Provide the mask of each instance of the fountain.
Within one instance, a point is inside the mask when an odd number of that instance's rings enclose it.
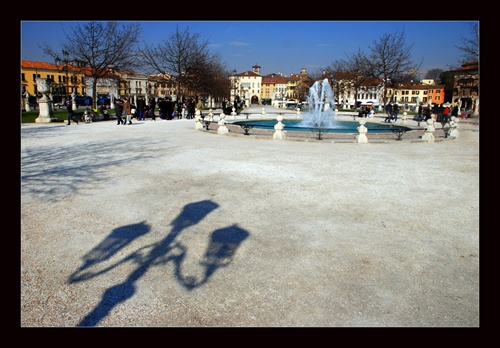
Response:
[[[315,82],[309,89],[308,102],[308,107],[302,114],[302,120],[293,120],[282,117],[283,113],[278,113],[282,120],[278,120],[279,127],[283,126],[283,131],[295,131],[314,132],[318,134],[318,139],[322,140],[322,133],[326,132],[341,133],[358,133],[360,124],[356,122],[352,122],[338,121],[334,97],[334,93],[326,77],[324,80]],[[237,121],[232,123],[246,129],[244,134],[248,135],[248,129],[253,128],[274,130],[277,119],[269,120],[264,120],[253,120]],[[367,122],[364,121],[361,129],[365,135],[365,130],[374,133],[387,133],[394,132],[395,127],[392,125],[384,125],[375,123],[371,123],[367,128],[363,125]],[[397,127],[398,129],[409,130],[407,127]],[[364,142],[365,136],[360,136],[361,142]]]
[[[335,119],[336,112],[335,108],[334,93],[327,79],[326,78],[321,82],[317,80],[309,90],[308,103],[308,111],[304,114],[303,119],[298,125],[299,127],[320,128],[336,128],[338,125]]]

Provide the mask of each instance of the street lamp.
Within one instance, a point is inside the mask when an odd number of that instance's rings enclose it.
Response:
[[[58,57],[55,59],[58,70],[61,66],[65,74],[65,93],[66,100],[69,100],[69,85],[68,78],[69,54],[66,50],[62,50],[62,59]]]
[[[236,82],[237,72],[235,69],[232,71],[231,78],[231,97],[230,99],[233,104],[236,97]]]

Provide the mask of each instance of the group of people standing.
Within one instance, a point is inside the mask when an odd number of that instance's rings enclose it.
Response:
[[[115,111],[117,118],[117,125],[124,124],[122,125],[128,124],[132,124],[132,114],[135,114],[137,110],[137,106],[133,104],[130,103],[127,98],[122,99],[115,99]],[[125,116],[125,119],[122,117]]]
[[[139,121],[145,121],[147,117],[151,117],[152,122],[156,120],[155,109],[158,107],[160,118],[167,120],[171,120],[175,117],[193,119],[197,110],[202,111],[203,104],[202,99],[198,97],[179,100],[176,104],[173,102],[171,97],[159,98],[157,103],[155,98],[151,97],[147,100],[140,95],[137,100],[137,105],[133,104],[126,98],[117,98],[114,100],[115,104],[115,112],[117,119],[117,125],[132,124],[132,118],[134,117]],[[68,126],[73,119],[78,125],[78,120],[74,118],[74,114],[71,101],[69,101],[67,106],[68,116]]]
[[[425,107],[425,109],[421,103],[418,108],[418,120],[424,120],[426,121],[431,118],[435,119],[436,121],[444,124],[448,122],[451,116],[458,116],[458,105],[451,108],[442,104],[435,104],[431,107]]]
[[[396,103],[393,104],[390,100],[387,105],[386,103],[385,109],[386,115],[387,115],[383,122],[386,122],[391,123],[391,121],[396,122],[397,122],[399,111],[399,105]]]

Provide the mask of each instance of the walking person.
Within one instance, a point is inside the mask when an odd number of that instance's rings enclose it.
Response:
[[[386,115],[387,115],[385,119],[384,118],[384,122],[391,122],[393,109],[392,103],[390,100],[389,102],[385,107]]]
[[[450,111],[450,107],[448,106],[443,106],[442,117],[442,122],[443,124],[447,124],[449,120]]]
[[[188,111],[187,119],[192,119],[194,118],[195,110],[195,102],[193,98],[190,98],[187,105]]]
[[[423,108],[422,104],[419,104],[418,109],[418,115],[417,119],[419,122],[423,120]]]
[[[436,107],[437,113],[437,122],[443,122],[443,108],[444,110],[443,104],[439,104],[437,108]]]
[[[70,99],[67,104],[67,113],[68,111],[67,118],[67,125],[70,125],[71,123],[71,119],[72,119],[74,115],[72,106],[72,102],[71,99]],[[75,120],[76,124],[78,124],[78,120],[77,118],[73,119]]]
[[[155,121],[156,116],[155,115],[156,102],[154,97],[150,97],[149,100],[149,108],[150,116],[152,121]]]
[[[394,122],[397,122],[399,110],[399,106],[398,103],[395,103],[393,106],[393,112],[392,112],[393,114]]]
[[[122,116],[123,110],[123,100],[119,99],[116,99],[115,102],[115,111],[117,118],[117,125],[124,124],[125,124],[125,122]]]
[[[177,103],[177,108],[178,118],[181,119],[184,117],[184,105],[180,97]]]
[[[158,101],[158,105],[160,114],[160,118],[162,119],[166,119],[167,117],[166,112],[167,114],[167,108],[166,99],[164,98],[159,98]]]
[[[174,111],[175,105],[172,100],[171,97],[168,97],[165,103],[166,117],[167,120],[172,120],[174,115]]]
[[[196,104],[196,111],[200,111],[199,112],[200,117],[202,113],[202,105],[203,105],[202,101],[200,97],[198,97],[198,100]]]
[[[131,104],[129,103],[127,98],[125,98],[123,104],[123,112],[126,118],[126,119],[123,124],[124,125],[128,123],[129,125],[132,124],[131,119],[132,115],[132,111]]]
[[[139,121],[145,121],[146,102],[145,101],[144,97],[140,96],[139,97],[137,101],[137,113],[138,113],[137,117]]]

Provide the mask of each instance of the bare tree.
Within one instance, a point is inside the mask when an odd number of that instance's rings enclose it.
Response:
[[[92,81],[92,98],[93,108],[96,107],[97,99],[96,97],[98,80],[109,74],[109,68],[113,67],[120,70],[132,70],[138,67],[137,52],[137,46],[141,28],[139,23],[133,23],[119,24],[116,22],[94,22],[96,21],[75,26],[69,34],[65,32],[65,36],[67,41],[61,44],[62,52],[66,52],[69,56],[71,61],[78,61],[83,63],[83,68],[89,70]],[[42,44],[43,52],[57,60],[62,60],[61,53],[55,50],[49,44]]]
[[[428,70],[425,76],[425,78],[429,78],[434,80],[436,83],[440,83],[440,75],[442,74],[443,70],[441,69],[432,69]]]
[[[456,47],[460,50],[462,54],[462,58],[460,62],[461,64],[468,62],[474,62],[479,60],[479,23],[471,23],[470,26],[470,31],[468,37],[461,36],[460,40],[461,44]]]
[[[354,53],[346,54],[346,59],[341,59],[332,63],[330,69],[336,81],[335,86],[336,88],[335,95],[344,95],[345,88],[354,88],[355,106],[357,103],[357,97],[360,87],[365,85],[373,80],[373,79],[370,75],[368,58],[365,52],[358,48],[358,51]]]
[[[373,78],[382,79],[386,85],[399,83],[411,79],[415,79],[415,73],[420,69],[421,63],[416,64],[412,59],[411,50],[414,44],[408,45],[406,43],[404,30],[398,31],[392,34],[384,34],[378,41],[374,41],[374,45],[370,47],[371,51],[369,58],[369,73]],[[387,100],[387,88],[384,88],[383,102],[385,107]]]
[[[220,80],[214,78],[215,75],[219,76],[221,73],[227,79],[228,74],[225,70],[218,55],[210,53],[208,49],[209,40],[202,41],[199,33],[191,34],[188,26],[182,31],[177,27],[175,33],[172,34],[168,40],[165,40],[156,46],[151,46],[145,43],[145,48],[141,50],[145,67],[152,74],[166,74],[170,75],[177,85],[177,98],[181,98],[181,91],[183,87],[193,91],[208,93],[209,86],[206,83],[212,83]]]

